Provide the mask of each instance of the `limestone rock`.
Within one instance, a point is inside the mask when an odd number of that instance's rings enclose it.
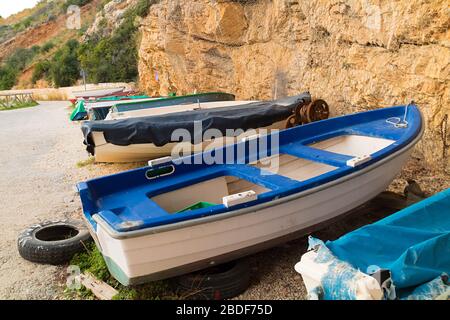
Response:
[[[86,32],[83,37],[83,42],[93,38],[100,38],[109,36],[110,34],[120,26],[124,19],[124,14],[128,8],[135,5],[140,0],[111,0],[105,4],[102,10],[98,12],[93,23]]]
[[[175,1],[163,0],[151,7],[149,15],[142,21],[139,69],[141,88],[151,94],[165,94],[176,90],[179,94],[197,91],[220,90],[235,93],[238,99],[269,99],[309,90],[313,96],[325,99],[331,106],[335,115],[407,103],[413,99],[420,107],[426,120],[426,132],[418,149],[430,164],[450,167],[450,150],[446,151],[444,145],[450,145],[450,123],[445,124],[445,115],[450,113],[450,20],[448,0],[413,0],[409,1],[371,0],[326,1],[264,0],[235,1],[181,0]]]

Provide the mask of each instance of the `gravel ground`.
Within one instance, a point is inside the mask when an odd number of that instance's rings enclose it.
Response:
[[[80,161],[88,159],[87,155],[81,142],[82,137],[79,125],[68,121],[67,102],[46,102],[34,108],[0,112],[0,149],[2,156],[0,160],[0,200],[2,211],[0,222],[3,228],[0,238],[0,299],[58,299],[63,297],[64,281],[64,268],[29,263],[19,256],[16,243],[18,233],[30,225],[40,221],[70,217],[75,218],[81,214],[81,203],[72,188],[78,181],[142,166],[142,163],[126,164],[102,164],[88,163],[80,167]],[[299,239],[249,257],[252,268],[251,287],[237,299],[305,299],[306,292],[300,276],[292,268],[307,248],[307,239],[304,237]],[[420,157],[414,156],[406,165],[403,171],[389,187],[391,191],[402,192],[407,179],[415,179],[429,195],[450,187],[450,176],[424,168]],[[358,227],[381,218],[377,213],[356,217],[348,217],[336,224],[312,234],[323,240],[331,240]]]

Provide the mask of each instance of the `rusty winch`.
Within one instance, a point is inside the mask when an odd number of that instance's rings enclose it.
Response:
[[[295,126],[326,119],[329,117],[329,106],[325,101],[321,99],[317,99],[308,104],[299,104],[294,110],[293,114],[287,119],[286,128],[290,128]]]

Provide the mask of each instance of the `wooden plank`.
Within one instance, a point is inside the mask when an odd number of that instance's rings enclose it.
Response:
[[[103,300],[112,300],[113,297],[118,294],[118,291],[110,286],[104,282],[97,279],[92,275],[88,273],[82,273],[79,277],[81,282],[84,286],[92,291],[92,292],[98,299]]]

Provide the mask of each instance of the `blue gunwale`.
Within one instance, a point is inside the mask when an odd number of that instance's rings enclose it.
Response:
[[[406,146],[420,133],[422,126],[422,119],[419,109],[415,106],[409,106],[407,120],[409,124],[407,128],[397,128],[386,122],[386,118],[403,116],[405,106],[398,106],[338,117],[280,131],[279,136],[280,145],[278,151],[275,147],[271,154],[286,154],[334,166],[336,169],[316,177],[302,181],[293,180],[279,175],[261,175],[261,170],[247,164],[252,161],[246,151],[244,158],[235,157],[235,164],[173,164],[176,170],[173,174],[153,180],[146,180],[145,173],[150,167],[140,168],[83,182],[78,185],[86,219],[96,228],[96,223],[92,217],[96,213],[117,232],[124,232],[166,225],[237,210],[268,202],[310,189],[358,171],[382,159]],[[255,201],[227,208],[223,204],[176,214],[168,213],[151,200],[150,197],[221,176],[235,176],[270,189],[270,191],[260,194]],[[361,135],[395,140],[391,145],[373,154],[371,160],[354,168],[346,165],[349,156],[311,148],[309,144],[348,134]],[[238,146],[248,148],[248,141],[205,152],[213,155],[221,150],[225,155],[232,147],[236,156]],[[185,157],[195,163],[195,157],[202,157],[202,153]],[[258,159],[262,157],[261,153],[257,155]]]

